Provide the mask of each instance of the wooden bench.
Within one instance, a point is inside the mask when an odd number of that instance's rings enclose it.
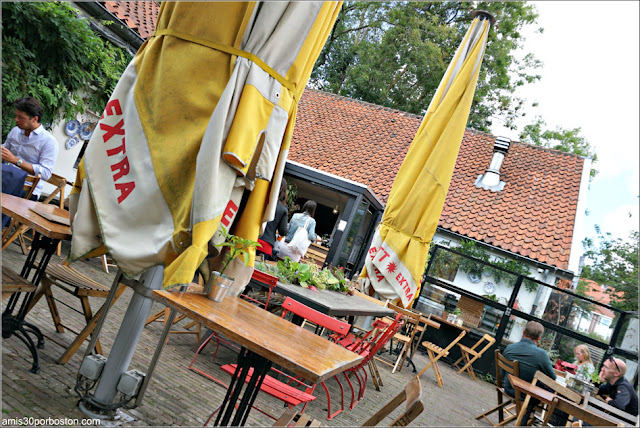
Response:
[[[319,245],[312,243],[309,247],[304,257],[308,262],[316,264],[320,268],[322,268],[325,262],[328,253],[328,249]]]
[[[16,292],[31,292],[35,291],[35,286],[28,281],[21,277],[18,273],[3,265],[2,268],[2,299],[3,301],[12,294]]]

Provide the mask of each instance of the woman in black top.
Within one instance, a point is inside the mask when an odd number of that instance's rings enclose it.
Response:
[[[285,179],[283,178],[281,183],[279,196],[274,219],[272,221],[268,222],[262,235],[258,240],[260,245],[257,248],[257,254],[263,254],[266,260],[275,260],[276,254],[273,254],[273,246],[276,239],[275,234],[277,229],[280,236],[286,236],[288,232],[288,210],[285,204],[287,193],[287,184]]]

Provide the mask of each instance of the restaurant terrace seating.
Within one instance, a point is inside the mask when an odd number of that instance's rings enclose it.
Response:
[[[497,406],[475,417],[478,420],[483,418],[493,426],[502,426],[516,419],[522,402],[520,392],[516,389],[513,397],[506,392],[503,385],[503,370],[506,377],[507,373],[519,378],[519,362],[509,360],[502,355],[500,351],[496,348],[495,353],[496,379]],[[498,423],[496,424],[487,417],[494,412],[498,412]],[[507,418],[505,418],[505,412],[508,412]]]
[[[586,408],[581,407],[575,403],[558,396],[557,395],[549,406],[543,421],[543,426],[547,426],[554,411],[557,410],[565,413],[572,417],[592,426],[625,426],[624,424],[615,422],[603,415],[596,414]]]
[[[398,355],[396,359],[391,361],[379,355],[375,357],[376,360],[393,367],[392,372],[394,374],[396,370],[401,371],[404,363],[409,353],[413,347],[413,343],[420,321],[422,315],[389,303],[388,307],[392,309],[397,313],[402,315],[405,321],[402,331],[395,334],[390,340],[389,353],[393,353],[393,341],[397,342],[396,347],[396,351],[398,351]]]
[[[21,224],[12,220],[12,223],[9,228],[16,226],[14,233],[6,237],[6,242],[3,236],[3,243],[2,248],[3,250],[12,242],[17,238],[19,241],[23,254],[27,254],[27,247],[26,240],[31,241],[26,235],[30,228],[29,226]],[[54,186],[54,190],[41,202],[47,204],[51,202],[55,196],[59,194],[59,208],[64,209],[64,193],[67,181],[64,177],[54,174],[46,181]],[[25,190],[27,190],[27,194],[25,198],[30,198],[33,191],[40,180],[39,174],[38,177],[28,176],[27,179],[32,179],[31,184],[27,187],[27,181],[25,181]],[[57,250],[57,254],[61,255],[61,243],[58,243]]]
[[[443,387],[443,380],[438,365],[438,361],[440,358],[448,356],[450,349],[466,335],[466,331],[463,330],[445,349],[429,341],[424,341],[422,344],[427,350],[430,361],[430,363],[421,370],[418,374],[420,377],[429,367],[433,366],[433,370],[439,387]]]
[[[452,365],[458,369],[458,364],[464,363],[462,367],[459,369],[458,374],[461,374],[465,369],[473,379],[476,379],[472,365],[474,361],[482,356],[484,352],[490,348],[495,342],[495,338],[488,334],[484,334],[479,341],[470,348],[459,343],[458,343],[462,356]],[[486,342],[482,348],[478,349],[485,340]]]
[[[4,229],[2,237],[2,250],[4,250],[17,238],[22,235],[20,231],[22,224],[12,218],[8,226]],[[37,176],[27,175],[23,187],[24,199],[30,199],[35,189],[41,178],[39,174]],[[27,254],[27,247],[23,240],[18,239],[23,254]],[[14,233],[10,234],[15,227]]]
[[[610,405],[605,402],[596,395],[592,395],[588,390],[584,395],[584,399],[582,405],[583,408],[590,411],[600,411],[609,414],[616,419],[628,425],[634,426],[638,426],[638,417]]]

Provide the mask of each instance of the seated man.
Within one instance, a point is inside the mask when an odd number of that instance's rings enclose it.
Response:
[[[630,382],[624,376],[626,372],[626,365],[623,360],[611,357],[604,362],[599,375],[599,378],[602,383],[599,388],[598,395],[607,396],[606,402],[610,405],[636,416],[638,415],[638,396]]]
[[[549,358],[546,352],[537,346],[538,341],[544,332],[544,327],[540,323],[533,321],[529,321],[526,325],[520,342],[510,344],[505,349],[503,353],[504,357],[512,361],[516,360],[519,361],[519,377],[528,382],[532,382],[536,371],[540,371],[555,380],[556,376]],[[504,386],[506,392],[513,396],[514,392],[508,380],[505,377]]]
[[[520,342],[510,344],[505,349],[503,353],[504,357],[512,361],[516,360],[519,361],[519,377],[528,382],[532,382],[536,372],[540,371],[555,380],[556,376],[547,353],[536,345],[544,331],[543,325],[535,321],[529,321],[526,325]],[[566,413],[557,415],[554,413],[551,420],[552,424],[560,426],[566,422],[567,417]],[[528,421],[530,413],[539,402],[537,399],[531,399],[529,405],[525,414],[524,421]],[[513,397],[515,393],[508,379],[505,376],[503,385],[506,392]]]
[[[43,182],[50,178],[58,155],[58,141],[40,124],[43,113],[43,108],[39,101],[32,97],[17,99],[14,104],[16,126],[9,133],[5,142],[2,146],[2,161],[12,164],[29,174],[34,175],[40,174],[41,178],[33,193],[32,199],[37,199],[42,192]]]

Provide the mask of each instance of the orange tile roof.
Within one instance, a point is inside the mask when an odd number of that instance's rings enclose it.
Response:
[[[507,183],[499,193],[475,187],[476,178],[485,172],[491,161],[495,136],[467,128],[465,133],[439,224],[442,228],[520,255],[563,269],[568,268],[578,198],[584,161],[583,157],[513,141],[501,168],[501,180]],[[369,186],[384,203],[387,199],[395,176],[422,120],[419,116],[307,88],[300,102],[289,159]]]
[[[124,22],[128,27],[135,30],[142,38],[147,39],[154,31],[160,6],[160,3],[156,1],[108,1],[103,3],[107,10]]]
[[[603,304],[610,305],[611,299],[611,293],[616,294],[621,297],[625,294],[621,292],[616,293],[614,289],[610,287],[604,288],[606,287],[602,286],[594,281],[586,279],[582,279],[580,280],[586,282],[587,287],[586,288],[585,294],[589,297],[598,302]],[[615,314],[612,310],[602,307],[596,306],[594,311],[610,318],[614,318]],[[606,292],[608,288],[611,292]]]
[[[574,228],[577,202],[584,160],[579,156],[533,146],[514,141],[501,167],[501,179],[507,183],[503,191],[495,192],[477,188],[474,184],[478,176],[484,173],[491,160],[495,136],[469,129],[465,133],[450,187],[439,223],[440,227],[514,253],[563,269],[567,269]],[[289,158],[299,163],[355,181],[370,187],[383,202],[387,200],[395,175],[422,120],[420,116],[307,88],[300,102]],[[106,8],[145,38],[153,32],[159,8],[158,1],[144,2],[105,2]]]

